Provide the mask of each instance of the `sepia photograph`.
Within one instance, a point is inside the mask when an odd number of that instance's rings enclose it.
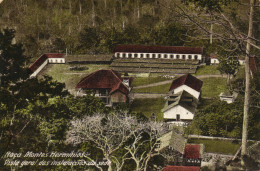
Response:
[[[260,165],[260,0],[255,0],[0,0],[0,171],[239,171],[260,171]]]

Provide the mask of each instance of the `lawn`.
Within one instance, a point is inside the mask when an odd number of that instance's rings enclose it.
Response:
[[[204,66],[200,66],[197,70],[195,74],[196,75],[215,75],[220,74],[220,71],[217,70],[217,66],[219,65],[206,65]]]
[[[155,114],[158,121],[162,121],[163,119],[163,114],[161,113],[161,109],[163,108],[165,104],[165,100],[162,98],[145,98],[141,99],[134,99],[134,100],[130,107],[132,113],[133,112],[138,112],[136,113],[142,112],[147,118],[151,118],[151,117],[153,113]]]
[[[205,148],[205,152],[210,153],[216,153],[227,154],[234,155],[237,151],[239,148],[241,144],[240,142],[231,141],[225,140],[215,140],[203,139],[191,138],[193,139],[188,139],[188,143],[204,144]]]
[[[170,89],[171,83],[166,83],[168,84],[165,84],[157,86],[149,87],[146,88],[134,89],[135,94],[136,93],[159,93],[164,94],[168,93],[169,89]]]
[[[227,79],[225,78],[205,78],[200,80],[204,81],[203,82],[202,91],[202,97],[208,97],[212,98],[214,97],[218,97],[221,92],[223,92],[227,91]]]
[[[135,77],[133,81],[133,87],[144,85],[155,83],[168,80],[172,80],[171,79],[163,77]]]
[[[84,65],[84,66],[88,68],[87,70],[79,71],[72,71],[68,68],[70,68],[70,65],[64,64],[49,64],[41,73],[41,75],[48,75],[53,77],[53,79],[63,83],[65,83],[67,89],[70,90],[71,93],[75,93],[74,90],[74,88],[79,81],[90,73],[100,69],[104,69],[109,67],[109,65],[94,65],[96,64]]]

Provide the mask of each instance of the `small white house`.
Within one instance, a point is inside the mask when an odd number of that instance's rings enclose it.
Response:
[[[169,123],[173,123],[179,125],[185,125],[186,122],[189,122],[193,120],[196,108],[197,108],[198,100],[186,91],[182,91],[182,92],[176,94],[172,94],[168,95],[166,103],[162,111],[164,113],[164,117],[165,121]]]
[[[217,55],[211,54],[210,55],[210,63],[211,65],[218,64],[220,63],[219,59],[215,56]]]
[[[233,94],[229,93],[224,93],[222,92],[219,96],[221,101],[225,101],[229,104],[234,102],[238,95],[238,93],[237,92],[233,92]]]
[[[169,93],[172,94],[176,94],[181,92],[184,91],[188,92],[190,94],[197,99],[199,99],[201,93],[201,89],[203,84],[203,82],[195,77],[189,74],[186,74],[174,80],[173,81],[170,88]]]

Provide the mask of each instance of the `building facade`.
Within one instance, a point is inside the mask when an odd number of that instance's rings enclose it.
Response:
[[[170,59],[177,60],[175,59],[184,60],[197,60],[201,61],[202,59],[203,48],[193,47],[172,46],[154,46],[134,45],[116,45],[115,49],[114,50],[114,54],[115,58],[135,58],[156,59]]]

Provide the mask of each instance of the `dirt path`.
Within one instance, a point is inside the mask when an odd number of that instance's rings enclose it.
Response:
[[[167,95],[165,94],[150,93],[134,93],[133,92],[132,97],[134,97],[134,99],[143,98],[157,98],[164,97]]]
[[[162,85],[167,84],[172,82],[172,80],[165,80],[167,81],[163,81],[155,83],[145,85],[139,86],[134,87],[134,89],[146,88],[151,87]],[[223,75],[198,75],[200,76],[195,76],[200,79],[203,78],[223,78],[221,77],[225,78],[227,76]]]

